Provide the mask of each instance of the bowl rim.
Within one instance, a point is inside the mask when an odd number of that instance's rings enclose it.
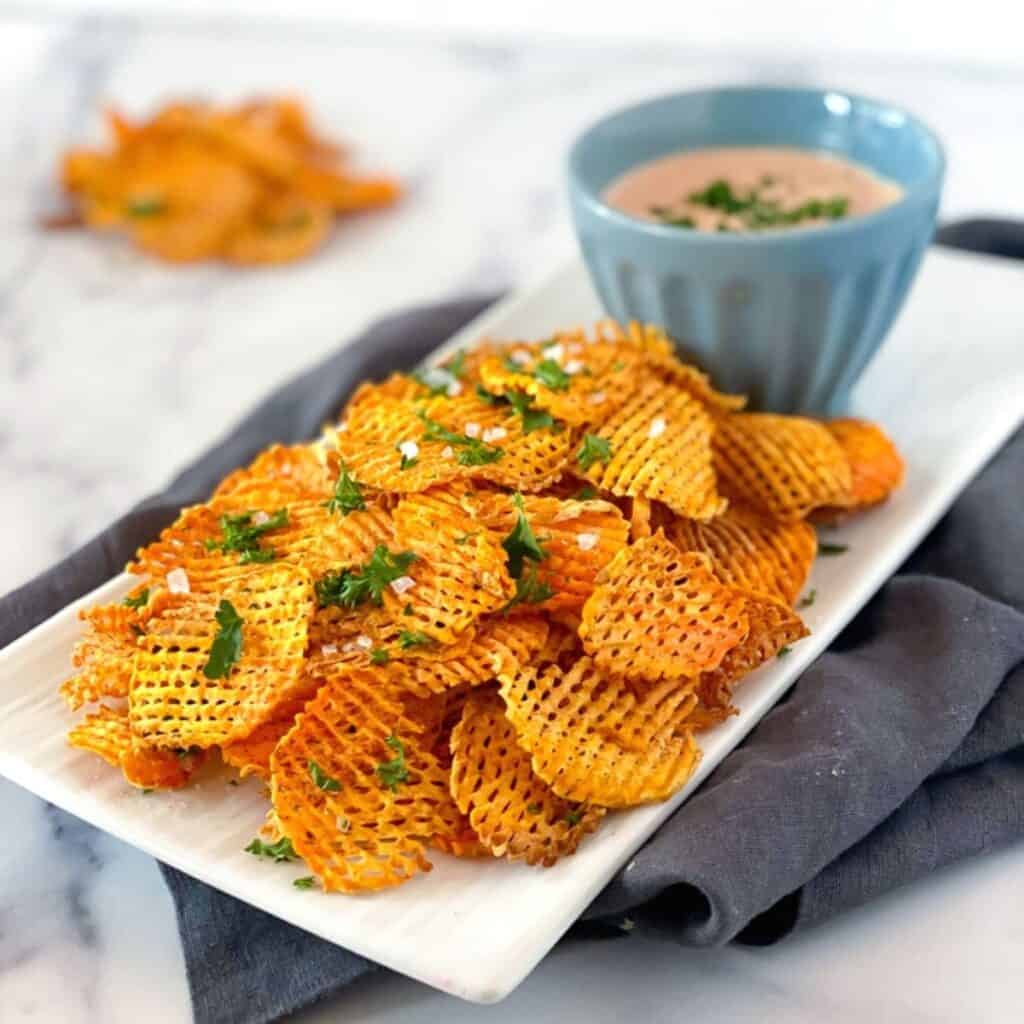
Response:
[[[752,83],[663,93],[612,110],[593,121],[575,137],[568,154],[567,167],[570,190],[576,193],[593,214],[620,227],[647,234],[659,239],[698,245],[759,247],[778,246],[806,238],[823,239],[862,231],[941,191],[947,164],[945,147],[936,133],[915,114],[893,103],[837,88],[773,85],[759,85]],[[904,190],[900,199],[871,213],[825,224],[761,232],[726,232],[682,231],[674,227],[640,219],[622,212],[607,204],[584,179],[579,167],[583,147],[594,132],[612,120],[635,113],[649,106],[686,97],[710,97],[727,93],[773,93],[814,97],[841,96],[852,104],[872,107],[896,114],[928,140],[934,149],[936,161],[924,180]]]

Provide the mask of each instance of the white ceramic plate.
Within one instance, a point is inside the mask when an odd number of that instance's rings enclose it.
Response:
[[[96,758],[68,747],[64,738],[72,720],[56,693],[67,674],[80,606],[120,597],[130,583],[124,575],[70,606],[0,654],[0,772],[27,789],[186,872],[278,917],[456,996],[480,1002],[499,1001],[525,977],[609,880],[764,714],[896,568],[1022,419],[1024,404],[1024,270],[999,261],[933,252],[927,259],[904,316],[857,390],[855,411],[879,420],[893,434],[909,465],[906,485],[889,503],[828,538],[850,545],[847,555],[820,560],[810,580],[818,598],[805,615],[814,633],[785,658],[752,675],[737,692],[741,714],[702,738],[703,760],[692,782],[670,802],[611,815],[576,855],[545,871],[502,862],[461,862],[437,854],[434,871],[392,891],[355,898],[294,889],[290,882],[307,871],[300,865],[275,865],[242,852],[263,819],[267,804],[256,781],[236,788],[218,776],[180,793],[142,795]],[[501,304],[455,337],[448,347],[469,343],[485,334],[510,337],[542,336],[555,327],[595,320],[601,312],[581,266],[574,263],[536,287]]]

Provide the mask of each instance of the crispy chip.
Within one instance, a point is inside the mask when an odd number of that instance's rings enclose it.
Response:
[[[518,746],[514,728],[505,716],[502,698],[492,691],[475,691],[466,701],[461,721],[451,735],[452,757],[451,792],[460,811],[466,815],[481,843],[495,856],[549,866],[574,851],[585,836],[596,829],[605,812],[601,807],[574,804],[556,796],[532,771],[530,755]]]
[[[818,509],[814,515],[815,520],[829,521],[841,518],[845,515],[864,510],[883,501],[902,483],[905,469],[903,461],[893,443],[878,425],[860,419],[847,418],[833,420],[825,424],[831,435],[837,440],[849,462],[851,470],[851,488],[837,507]]]
[[[308,623],[313,607],[312,585],[307,573],[294,567],[270,565],[226,585],[221,596],[230,602],[242,619],[243,648],[240,660],[222,678],[208,678],[204,672],[218,627],[215,617],[217,602],[205,595],[195,595],[150,620],[137,652],[129,695],[132,731],[152,745],[162,747],[210,747],[246,737],[261,724],[273,720],[284,705],[302,696],[308,687],[303,670]]]
[[[723,492],[730,497],[749,502],[773,518],[787,523],[803,518],[816,508],[840,503],[850,490],[851,482],[850,466],[841,446],[822,424],[806,418],[759,413],[740,413],[720,418],[714,438],[715,466]]]
[[[402,713],[401,700],[382,685],[373,671],[350,670],[326,683],[274,751],[271,760],[271,799],[281,828],[328,892],[374,890],[396,885],[431,867],[423,849],[434,836],[455,836],[460,820],[447,788],[447,774],[421,742],[418,726]],[[338,788],[318,786],[310,766],[315,764],[321,777],[335,782]]]
[[[289,445],[274,445],[259,454],[249,466],[233,471],[219,484],[213,494],[214,498],[225,496],[249,486],[265,486],[272,481],[283,486],[293,485],[295,490],[295,498],[328,497],[334,482],[316,445]]]
[[[627,544],[628,526],[619,510],[612,504],[598,500],[579,501],[526,495],[523,499],[523,513],[546,554],[546,558],[535,565],[538,580],[553,591],[552,597],[538,604],[523,605],[520,609],[532,611],[580,608],[593,590],[598,573]],[[477,498],[478,520],[497,536],[506,537],[516,524],[519,509],[508,494],[482,494]]]
[[[711,518],[726,506],[717,493],[711,446],[712,420],[699,402],[685,392],[666,384],[652,376],[646,376],[626,403],[594,428],[592,433],[610,446],[608,461],[596,457],[584,474],[594,484],[619,496],[640,497],[662,501],[678,514],[698,519]]]
[[[628,499],[630,507],[629,516],[630,527],[629,531],[630,541],[634,543],[641,539],[652,536],[653,532],[652,525],[652,502],[648,499],[641,496]]]
[[[95,753],[113,766],[120,767],[127,781],[140,789],[176,789],[187,785],[191,776],[201,763],[202,754],[159,750],[141,745],[134,739],[129,724],[127,709],[116,710],[102,704],[95,713],[89,715],[68,734],[68,741],[71,746]]]
[[[298,714],[305,706],[306,701],[296,700],[279,709],[273,719],[259,726],[244,738],[222,745],[221,752],[224,763],[237,769],[241,778],[256,775],[268,782],[270,777],[270,758],[277,744],[292,727]]]
[[[724,514],[706,522],[677,518],[666,529],[667,535],[681,550],[705,554],[710,558],[715,574],[724,582],[747,590],[778,596],[788,605],[792,605],[804,586],[817,552],[817,535],[813,528],[803,521],[784,523],[766,517],[743,505],[733,503]]]
[[[528,668],[501,678],[501,692],[506,704],[506,715],[514,727],[519,745],[530,754],[533,771],[563,799],[607,807],[625,807],[666,798],[681,787],[692,774],[700,753],[688,731],[676,736],[674,720],[652,734],[644,750],[632,750],[616,738],[622,732],[630,733],[629,716],[639,714],[637,699],[628,684],[601,674],[590,657],[583,657],[566,672],[554,665],[541,669]],[[686,691],[675,688],[683,701]]]
[[[87,624],[84,633],[76,642],[72,654],[72,663],[79,671],[62,684],[59,692],[73,711],[85,704],[95,702],[104,697],[124,697],[128,696],[134,655],[144,616],[140,611],[123,605],[102,605],[80,612],[79,617]]]
[[[584,607],[580,633],[584,646],[602,672],[648,681],[688,679],[718,666],[728,651],[747,636],[748,626],[744,596],[720,582],[711,570],[711,560],[701,554],[683,553],[660,532],[623,550],[602,573],[596,589]]]

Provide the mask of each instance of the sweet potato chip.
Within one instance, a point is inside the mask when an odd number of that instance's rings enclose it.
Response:
[[[630,731],[626,719],[637,712],[637,700],[628,684],[601,674],[590,657],[583,657],[566,672],[554,665],[541,669],[522,669],[513,675],[501,677],[501,692],[506,704],[506,715],[514,728],[519,745],[530,754],[533,771],[563,799],[607,807],[625,807],[668,797],[686,782],[699,760],[699,752],[690,734],[676,735],[674,722],[652,735],[643,751],[632,750],[615,738],[620,731]]]
[[[225,744],[221,747],[221,755],[225,764],[238,769],[240,777],[244,778],[250,775],[256,775],[268,782],[270,775],[270,757],[277,744],[294,725],[296,717],[303,709],[306,702],[298,699],[279,709],[273,719],[259,726],[244,738]]]
[[[720,418],[714,437],[715,465],[722,491],[732,498],[748,502],[773,518],[785,522],[804,518],[815,508],[839,504],[851,490],[850,466],[841,446],[822,424],[806,418],[759,413],[740,413]]]
[[[211,678],[211,650],[218,634],[217,603],[205,595],[196,595],[150,620],[136,656],[130,694],[130,719],[133,732],[152,746],[206,748],[244,738],[263,723],[273,720],[282,707],[308,690],[303,670],[308,624],[313,605],[312,585],[307,573],[293,567],[271,565],[229,583],[222,592],[222,600],[228,601],[241,619],[241,654],[227,672]]]
[[[803,521],[784,523],[764,516],[743,505],[733,503],[724,514],[706,522],[677,518],[666,529],[667,536],[682,550],[707,555],[711,560],[714,572],[723,582],[752,591],[778,596],[788,605],[792,605],[803,588],[817,552],[817,535],[813,528]]]
[[[838,442],[848,460],[851,470],[851,488],[835,508],[823,508],[816,511],[814,518],[821,521],[840,519],[845,515],[864,510],[883,501],[902,483],[905,470],[903,461],[892,441],[878,425],[861,419],[847,418],[829,421],[825,425],[829,432]]]
[[[721,583],[712,571],[710,559],[701,554],[683,553],[660,532],[621,551],[603,572],[595,590],[584,607],[580,633],[584,646],[602,672],[648,681],[689,679],[718,666],[728,651],[747,636],[748,626],[744,596]]]
[[[577,449],[577,470],[597,486],[619,496],[640,497],[662,501],[678,514],[698,519],[712,518],[724,508],[725,503],[718,495],[712,460],[711,437],[714,423],[701,404],[687,393],[648,375],[626,403],[585,435]]]
[[[575,804],[557,797],[550,788],[532,772],[530,755],[518,746],[515,731],[505,715],[503,701],[497,693],[489,690],[473,692],[465,703],[462,720],[452,733],[451,792],[461,812],[466,815],[478,839],[495,856],[549,866],[576,850],[583,838],[596,829],[605,812],[601,807]]]
[[[134,656],[144,617],[137,609],[122,605],[102,605],[80,612],[79,616],[86,624],[85,632],[75,644],[72,654],[72,663],[78,671],[61,685],[60,693],[72,710],[105,697],[128,697]]]
[[[295,498],[328,498],[333,487],[334,480],[316,446],[308,445],[274,445],[262,452],[246,467],[234,471],[219,484],[213,495],[214,500],[245,488],[262,489],[271,481],[286,487],[293,484]]]
[[[327,681],[276,748],[271,759],[271,798],[280,826],[327,892],[374,890],[396,885],[431,867],[423,849],[436,835],[454,837],[460,821],[447,788],[447,774],[421,742],[419,727],[402,713],[401,699],[387,691],[373,671],[351,670]]]

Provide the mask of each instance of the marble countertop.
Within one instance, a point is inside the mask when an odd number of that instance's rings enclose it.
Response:
[[[822,83],[894,99],[928,119],[946,139],[951,163],[943,216],[994,213],[1024,217],[1024,193],[1019,183],[1024,141],[1007,127],[1024,116],[1024,71],[902,66],[890,59],[730,59],[680,48],[452,41],[331,26],[320,31],[166,27],[121,17],[0,18],[0,405],[0,480],[5,512],[0,544],[0,593],[20,583],[71,550],[169,476],[230,426],[258,397],[387,310],[439,297],[503,288],[527,278],[570,244],[560,177],[567,142],[586,122],[614,105],[664,90],[731,81]],[[649,1020],[752,1021],[1007,1021],[1019,1019],[1023,847],[949,871],[775,949],[696,952],[643,940],[561,947],[506,1003],[486,1010],[462,1004],[401,978],[373,979],[308,1016],[308,1020],[618,1020],[631,1013]],[[169,269],[142,260],[114,241],[39,233],[32,221],[53,202],[53,168],[62,146],[97,136],[99,104],[111,100],[141,112],[165,96],[202,93],[225,98],[301,88],[327,133],[356,141],[362,163],[395,171],[409,183],[408,199],[394,211],[346,225],[322,256],[296,267],[243,273],[216,268]],[[151,860],[8,784],[0,782],[7,841],[0,848],[0,1005],[4,1021],[179,1022],[189,1020],[188,997],[170,902]]]

